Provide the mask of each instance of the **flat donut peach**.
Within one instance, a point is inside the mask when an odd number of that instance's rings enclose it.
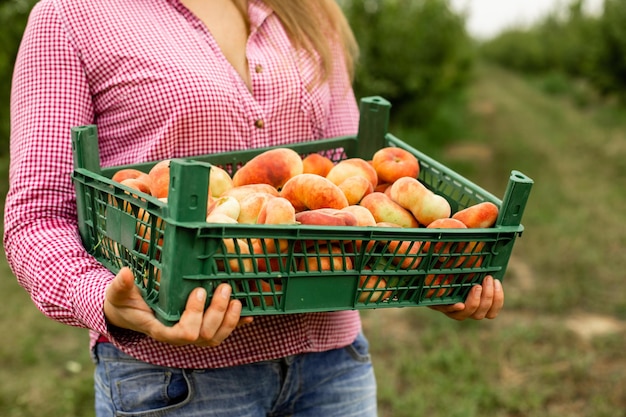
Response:
[[[348,206],[348,201],[342,190],[336,185],[326,178],[315,174],[307,174],[303,173],[293,177],[285,183],[281,191],[281,196],[285,198],[291,202],[297,212],[322,208],[327,208],[342,209]]]
[[[267,184],[271,185],[277,189],[281,189],[286,182],[295,175],[303,173],[303,164],[301,156],[293,150],[288,148],[275,148],[263,152],[254,157],[242,166],[232,177],[234,187],[251,184]]]

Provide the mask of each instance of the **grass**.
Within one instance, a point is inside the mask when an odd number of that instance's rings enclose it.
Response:
[[[499,196],[503,194],[511,168],[520,170],[536,181],[523,219],[526,230],[517,242],[505,281],[506,307],[496,321],[456,322],[426,308],[389,309],[363,312],[364,327],[370,340],[378,382],[380,417],[411,417],[426,415],[433,417],[626,417],[626,386],[622,383],[626,370],[626,303],[622,270],[626,268],[626,230],[623,225],[626,198],[623,189],[626,173],[626,116],[623,109],[596,105],[584,107],[562,96],[547,95],[540,86],[501,70],[481,66],[469,95],[471,113],[464,132],[439,149],[430,144],[427,152]],[[65,417],[93,415],[92,365],[87,350],[87,332],[50,321],[37,311],[25,292],[17,285],[0,253],[0,293],[4,294],[0,309],[0,333],[8,340],[0,345],[0,414],[4,417],[30,416]],[[395,134],[406,140],[412,140],[412,130],[407,128]],[[7,160],[0,160],[0,178],[6,178]],[[6,181],[0,182],[0,202],[4,200]]]

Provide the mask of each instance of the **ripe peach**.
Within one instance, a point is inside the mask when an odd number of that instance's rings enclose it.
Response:
[[[282,188],[285,183],[291,178],[303,172],[303,162],[301,157],[298,153],[291,149],[282,147],[272,149],[262,152],[246,163],[232,176],[234,187],[243,185],[254,184],[268,184],[277,189]]]
[[[353,176],[347,178],[342,182],[338,186],[346,196],[348,201],[349,205],[356,205],[361,201],[363,197],[373,192],[373,188],[369,180],[362,176]]]
[[[387,240],[382,239],[378,238],[380,239],[370,241],[367,247],[368,252],[371,248],[372,248],[378,244],[379,245],[383,246],[388,244],[390,242]],[[376,227],[387,228],[401,228],[403,227],[395,223],[390,222],[386,222],[382,221],[384,222],[378,222],[376,223]]]
[[[374,192],[367,195],[361,200],[360,205],[368,209],[372,214],[377,222],[386,222],[398,224],[402,227],[407,227],[414,228],[419,226],[418,222],[411,212],[388,197],[385,193],[378,192]]]
[[[411,153],[404,149],[396,147],[386,147],[378,150],[373,156],[372,164],[378,176],[380,182],[392,183],[402,177],[408,177],[417,178],[419,174],[420,168],[417,158]]]
[[[352,213],[355,217],[357,222],[356,226],[365,227],[376,227],[376,221],[371,212],[366,208],[362,206],[358,205],[351,205],[341,210]],[[363,242],[362,240],[355,240],[354,242],[356,251],[360,251],[362,246]],[[366,249],[368,251],[372,249],[376,242],[372,240],[368,242]]]
[[[484,260],[484,257],[480,255],[471,255],[473,256],[463,257],[463,262],[458,262],[455,268],[480,268]],[[477,275],[477,273],[471,272],[469,273],[464,273],[458,278],[459,282],[471,282]]]
[[[378,227],[384,227],[397,228],[401,228],[402,226],[396,223],[383,221],[381,222],[377,222],[376,225]]]
[[[272,186],[268,184],[247,184],[249,185],[236,186],[228,190],[222,194],[222,197],[227,196],[234,196],[241,204],[245,198],[249,195],[253,193],[260,192],[272,195],[273,196],[279,196],[278,190]]]
[[[262,272],[275,272],[285,270],[287,263],[287,258],[283,256],[276,256],[276,252],[269,249],[275,249],[275,245],[270,248],[266,245],[267,239],[254,239],[252,242],[253,251],[257,265],[258,270]],[[272,256],[265,256],[270,255]]]
[[[378,183],[378,178],[375,170],[370,163],[363,159],[359,158],[351,158],[338,162],[328,173],[326,178],[336,185],[340,184],[349,177],[358,176],[362,176],[368,180],[371,183],[372,187],[376,187]]]
[[[260,224],[285,225],[297,224],[295,210],[290,201],[282,197],[273,197],[268,199],[261,209],[257,221]]]
[[[258,223],[258,218],[259,214],[267,202],[271,199],[278,198],[277,196],[264,192],[252,192],[241,199],[240,204],[240,213],[238,219],[238,223],[249,224],[254,224]]]
[[[464,242],[462,250],[462,255],[457,258],[453,263],[453,258],[443,266],[447,267],[450,265],[455,268],[477,268],[482,265],[484,258],[484,254],[481,254],[486,244],[485,242],[471,241],[467,242]],[[473,272],[465,275],[465,280],[471,280],[475,275]]]
[[[227,171],[220,167],[213,164],[210,169],[209,180],[209,196],[217,198],[221,196],[227,191],[233,187],[233,181],[230,175]]]
[[[320,154],[316,153],[312,153],[303,158],[303,173],[307,173],[314,174],[326,177],[328,173],[334,165],[333,161],[329,158]]]
[[[326,178],[313,174],[300,174],[293,177],[284,184],[280,195],[290,201],[297,212],[321,208],[330,208],[341,209],[349,205],[346,197],[339,187]]]
[[[451,207],[448,201],[440,195],[434,193],[430,193],[427,198],[423,200],[420,208],[418,221],[422,224],[428,226],[435,220],[449,218],[451,211]]]
[[[275,296],[277,302],[280,303],[280,300],[282,289],[281,279],[274,279],[270,281],[261,279],[256,279],[254,280],[249,280],[248,283],[251,292],[257,292],[268,295],[256,296],[252,295],[252,304],[256,306],[275,306]],[[261,301],[262,298],[263,304]]]
[[[125,169],[117,172],[121,175],[118,175],[114,181],[126,186],[150,195],[151,194],[150,187],[150,181],[146,174],[143,176],[133,176],[133,173],[123,172],[124,171],[130,171]],[[115,207],[118,207],[118,202],[116,198],[114,198],[113,194],[109,194],[108,199],[109,204]],[[130,213],[132,210],[130,203],[123,202],[122,205],[123,209]],[[131,195],[136,198],[140,198],[136,194],[125,191],[125,193]],[[140,172],[136,170],[129,170],[131,171]]]
[[[223,241],[223,246],[218,249],[219,253],[223,256],[223,260],[220,256],[216,261],[216,264],[219,270],[229,272],[250,272],[254,271],[253,263],[249,246],[247,242],[243,239],[225,238]],[[228,256],[230,255],[237,255],[235,256]]]
[[[121,181],[120,184],[133,188],[137,190],[146,194],[150,195],[150,187],[148,183],[144,179],[138,178],[128,178]],[[134,194],[129,194],[131,195],[138,198],[138,196]]]
[[[381,245],[387,245],[387,252],[396,256],[392,260],[392,264],[404,269],[416,268],[420,264],[421,260],[417,255],[419,254],[422,243],[418,241],[393,240],[389,241],[385,240],[379,240]],[[390,222],[378,222],[377,227],[400,228],[403,226]]]
[[[428,241],[423,243],[423,251],[428,252],[432,244],[434,243],[433,253],[440,255],[439,260],[440,262],[449,263],[454,263],[459,260],[459,256],[450,256],[450,252],[459,253],[463,252],[466,242],[455,242],[449,241],[445,242],[441,241],[437,242],[433,242]],[[465,229],[467,228],[461,221],[450,218],[444,218],[442,219],[438,219],[430,223],[427,227],[427,229]]]
[[[468,227],[459,220],[451,218],[440,218],[430,223],[426,228],[433,229],[437,229],[444,228],[448,229],[453,228],[458,228],[465,229]]]
[[[376,226],[376,221],[373,215],[367,208],[360,205],[351,205],[340,210],[346,211],[351,213],[355,216],[357,221],[356,226]]]
[[[298,264],[298,271],[325,271],[348,270],[353,269],[352,259],[348,256],[344,256],[342,250],[337,246],[332,246],[330,251],[326,248],[319,248],[319,255],[315,253],[309,253],[307,257],[300,260]]]
[[[209,213],[206,218],[206,222],[209,223],[213,223],[234,224],[238,224],[237,220],[232,218],[232,217],[225,213],[219,212],[215,212],[217,213]]]
[[[124,168],[115,172],[111,179],[117,182],[121,182],[126,179],[138,179],[146,183],[149,187],[151,181],[148,174],[137,169],[131,168]]]
[[[453,253],[454,255],[443,256],[439,258],[440,266],[446,268],[452,267],[453,268],[469,268],[481,266],[483,255],[479,254],[483,249],[485,245],[485,242],[468,241],[470,242],[458,242],[452,251],[445,251],[446,254]]]
[[[224,214],[233,219],[237,220],[240,214],[241,208],[240,202],[236,198],[232,196],[224,196],[211,201],[208,207],[207,212],[207,216],[215,215],[219,213]]]
[[[387,288],[387,283],[384,278],[374,275],[361,275],[359,281],[359,288],[361,292],[357,300],[362,303],[373,303],[390,298],[392,294],[392,291],[382,291],[383,289]],[[368,291],[374,289],[382,289],[380,291]]]
[[[158,198],[167,197],[169,192],[170,172],[170,160],[166,159],[156,163],[149,171],[148,174],[150,178],[151,190],[153,196]]]
[[[488,202],[481,202],[468,207],[455,213],[452,218],[457,219],[464,223],[469,228],[488,228],[494,225],[498,217],[499,209],[494,203]]]
[[[388,188],[387,193],[390,198],[404,208],[410,211],[419,222],[421,224],[426,226],[436,219],[450,217],[451,211],[451,207],[447,200],[443,197],[434,193],[428,189],[419,181],[415,178],[407,177],[403,177],[398,179]]]
[[[151,238],[154,229],[148,226],[149,224],[149,216],[146,212],[145,217],[146,223],[138,222],[136,226],[136,236],[137,236],[135,245],[137,250],[138,250],[144,254],[148,254],[150,246]],[[156,241],[155,256],[156,260],[160,258],[160,252],[159,248],[162,248],[163,244],[163,234],[157,230],[157,235],[158,237]],[[157,221],[157,228],[161,228],[158,225],[161,224],[161,220]]]
[[[295,209],[287,199],[280,197],[273,197],[264,204],[259,213],[257,221],[258,224],[277,225],[290,225],[297,224]],[[271,239],[269,238],[264,240],[269,251],[278,253],[286,251],[288,248],[288,240],[284,239]]]
[[[486,242],[482,241],[468,241],[470,242],[466,242],[463,248],[463,253],[474,255],[479,254],[484,248],[486,244]]]
[[[422,242],[407,240],[395,240],[389,241],[388,248],[388,252],[394,255],[392,263],[398,267],[404,269],[414,269],[419,266],[423,258],[418,256],[422,251]]]
[[[353,213],[341,209],[321,208],[317,209],[309,210],[296,213],[295,218],[298,223],[305,225],[337,226],[357,226],[357,218]]]
[[[377,186],[375,187],[373,191],[376,192],[381,192],[386,193],[386,191],[390,186],[392,184],[388,183],[383,183],[379,182]]]
[[[454,278],[454,274],[428,274],[424,279],[424,285],[437,287],[442,286],[447,286],[453,283]],[[441,288],[431,288],[427,290],[423,297],[424,298],[442,297],[448,295],[452,292],[452,287],[443,287]]]

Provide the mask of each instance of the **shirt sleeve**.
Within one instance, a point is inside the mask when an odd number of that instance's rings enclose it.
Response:
[[[94,122],[94,112],[88,84],[79,57],[52,1],[43,0],[33,8],[17,57],[12,85],[9,190],[5,205],[4,245],[8,262],[19,282],[30,294],[33,301],[46,316],[69,325],[88,328],[105,334],[106,326],[102,309],[105,287],[114,276],[84,250],[77,228],[76,201],[71,175],[73,168],[71,146],[71,127]]]

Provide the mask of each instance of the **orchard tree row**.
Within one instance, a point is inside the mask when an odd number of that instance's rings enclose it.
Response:
[[[559,73],[574,78],[585,80],[602,94],[626,98],[626,3],[622,0],[605,0],[601,14],[595,15],[584,12],[585,0],[574,0],[564,6],[529,28],[519,28],[508,30],[482,45],[481,52],[488,60],[509,68],[529,74],[543,75],[551,73]]]

